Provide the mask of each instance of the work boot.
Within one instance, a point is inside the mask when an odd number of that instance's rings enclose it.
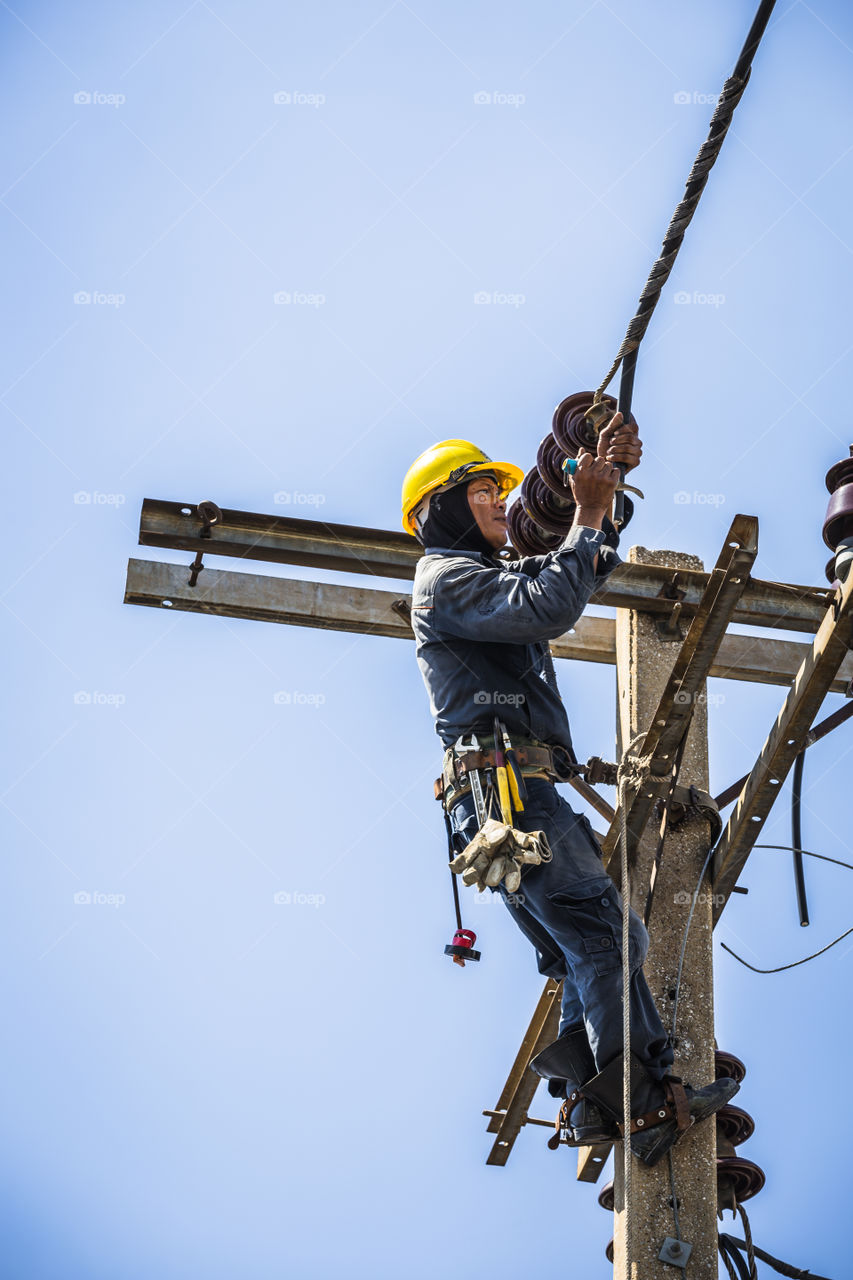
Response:
[[[726,1076],[699,1090],[670,1075],[659,1081],[654,1079],[633,1052],[631,1058],[631,1128],[630,1139],[632,1152],[646,1165],[653,1166],[667,1153],[691,1126],[709,1117],[729,1101],[738,1092],[739,1084]],[[584,1093],[615,1119],[620,1133],[623,1129],[623,1059],[620,1053],[595,1078],[584,1084]]]
[[[549,1093],[553,1082],[560,1086],[559,1095],[567,1099],[560,1116],[565,1118],[565,1127],[568,1134],[568,1146],[578,1146],[611,1142],[619,1138],[618,1131],[615,1123],[594,1101],[581,1095],[583,1082],[595,1075],[596,1067],[584,1025],[580,1024],[563,1033],[558,1040],[545,1048],[531,1061],[530,1066],[536,1073],[549,1080]]]

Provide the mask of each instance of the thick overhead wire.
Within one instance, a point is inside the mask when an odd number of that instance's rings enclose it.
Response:
[[[686,231],[693,217],[710,172],[715,163],[733,116],[748,83],[752,61],[775,6],[775,0],[762,0],[732,74],[724,84],[710,123],[708,136],[700,149],[689,174],[683,195],[672,217],[663,242],[661,252],[652,268],[640,297],[636,313],[630,322],[621,346],[610,369],[594,394],[594,403],[598,405],[605,390],[621,365],[622,369],[617,407],[626,423],[630,418],[637,354],[662,290],[672,270]],[[624,491],[620,489],[616,495],[613,516],[616,526],[621,527],[624,521]],[[626,469],[621,465],[623,477]]]
[[[660,255],[654,264],[641,294],[636,313],[630,322],[623,342],[610,369],[595,393],[597,403],[619,367],[623,365],[618,408],[629,413],[637,351],[679,251],[687,228],[694,214],[711,169],[715,163],[735,110],[748,83],[752,61],[775,5],[775,0],[762,0],[732,75],[725,82],[710,123],[708,136],[700,149],[688,177],[683,197],[676,208],[664,238]]]

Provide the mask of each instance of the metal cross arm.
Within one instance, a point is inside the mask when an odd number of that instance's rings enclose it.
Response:
[[[144,499],[139,530],[139,544],[230,557],[337,570],[411,581],[423,550],[413,537],[406,533],[276,515],[260,514],[221,508],[219,519],[209,527],[199,514],[199,504]],[[822,620],[830,593],[826,588],[749,579],[732,620],[739,623],[814,633]],[[624,564],[618,567],[591,599],[592,604],[642,610],[663,615],[671,614],[672,605],[663,593],[672,577],[671,570],[650,565]],[[696,614],[710,576],[700,571],[680,571],[681,616],[685,621]]]
[[[412,579],[423,550],[414,538],[402,531],[391,531],[277,515],[271,515],[221,508],[221,517],[206,535],[196,504],[145,499],[142,504],[139,532],[139,544],[279,563],[309,566],[395,578]]]
[[[408,620],[410,599],[398,592],[369,587],[364,588],[215,569],[205,563],[192,582],[191,566],[132,558],[128,561],[125,603],[236,618],[349,632],[360,632],[410,640],[414,637]],[[803,643],[771,636],[758,642],[753,636],[726,634],[708,674],[714,677],[781,685],[792,684],[807,648]],[[584,615],[572,630],[550,643],[553,657],[616,665],[615,622],[611,619]],[[853,679],[853,653],[846,658],[829,689],[843,694]]]
[[[647,782],[631,795],[627,818],[630,857],[641,839],[655,803],[670,781],[674,756],[689,729],[694,707],[746,584],[758,550],[758,522],[755,517],[738,515],[734,519],[670,674],[651,724],[636,754],[652,758]],[[605,866],[609,869],[618,843],[621,819],[618,810],[603,843]]]
[[[714,854],[712,873],[714,889],[714,920],[718,919],[760,833],[764,822],[796,757],[803,748],[815,716],[841,665],[853,644],[853,572],[836,593],[782,708],[747,779]]]
[[[487,1113],[490,1117],[486,1131],[497,1134],[486,1163],[499,1166],[505,1166],[516,1137],[527,1120],[527,1111],[541,1078],[530,1070],[528,1064],[538,1051],[557,1037],[560,1013],[560,997],[563,983],[548,978],[494,1111]]]

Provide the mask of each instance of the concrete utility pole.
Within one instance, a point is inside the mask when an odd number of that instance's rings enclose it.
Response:
[[[671,1027],[680,951],[694,890],[699,889],[679,992],[674,1071],[700,1088],[714,1079],[712,932],[794,760],[815,738],[810,728],[827,692],[853,694],[853,571],[831,589],[759,581],[750,575],[757,553],[758,519],[736,514],[710,573],[690,554],[634,548],[591,602],[616,608],[616,621],[589,617],[550,646],[554,656],[617,664],[619,756],[637,735],[644,735],[638,753],[651,762],[643,784],[626,798],[633,907],[643,915],[658,841],[654,802],[666,798],[680,744],[685,743],[678,783],[708,789],[707,706],[703,695],[707,675],[788,686],[787,698],[750,773],[720,794],[722,807],[738,796],[703,883],[697,881],[712,841],[708,817],[687,817],[665,839],[649,925],[652,942],[644,970],[666,1027]],[[195,505],[146,499],[141,512],[139,543],[196,553],[192,565],[129,560],[125,601],[158,608],[412,639],[407,595],[389,591],[223,571],[204,563],[204,555],[260,560],[403,580],[413,578],[420,551],[408,534],[222,509],[210,501]],[[651,1170],[633,1160],[629,1240],[619,1159],[615,1179],[615,1280],[676,1280],[686,1261],[690,1280],[717,1280],[716,1126],[710,1119],[685,1135],[672,1153],[679,1223],[675,1224],[668,1157]],[[541,1078],[529,1069],[530,1059],[557,1036],[560,984],[548,978],[496,1106],[484,1112],[493,1141],[486,1163],[504,1167],[524,1126],[553,1125],[528,1113]],[[605,867],[618,883],[621,818],[591,787],[574,782],[611,826],[602,839]],[[579,1149],[577,1177],[582,1182],[597,1182],[610,1150],[604,1145]],[[834,468],[832,546],[845,531],[836,527],[847,508],[845,475]],[[762,640],[726,633],[731,623],[766,627]],[[808,644],[779,639],[778,629],[812,634]],[[748,1181],[728,1193],[742,1200],[756,1193]],[[676,1237],[685,1243],[662,1259],[663,1243]]]
[[[667,1030],[671,1027],[679,956],[690,904],[710,843],[711,830],[708,818],[691,817],[666,835],[649,924],[651,943],[644,971]],[[676,1237],[668,1158],[651,1169],[633,1160],[630,1238],[626,1238],[621,1147],[615,1147],[615,1188],[614,1280],[673,1280],[678,1274],[678,1254],[667,1264],[659,1259],[664,1239]],[[632,609],[619,609],[616,621],[616,663],[618,707],[618,759],[631,739],[649,727],[681,646],[682,636],[677,632],[668,639],[653,614]],[[678,1007],[674,1072],[700,1087],[714,1079],[714,1022],[711,895],[706,882],[697,902],[689,934]],[[687,1273],[695,1280],[716,1280],[718,1273],[716,1208],[717,1200],[715,1123],[712,1118],[684,1136],[672,1153],[681,1235],[691,1246]],[[708,725],[704,685],[696,701],[679,774],[679,784],[708,789]],[[632,907],[643,917],[658,838],[654,822],[640,841],[631,875]],[[702,570],[702,562],[689,554],[632,547],[627,563]]]

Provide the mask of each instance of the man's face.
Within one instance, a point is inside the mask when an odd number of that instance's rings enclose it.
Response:
[[[507,543],[507,533],[506,504],[500,495],[500,490],[495,480],[486,475],[478,476],[469,482],[467,489],[468,503],[479,529],[494,550],[499,550]]]

